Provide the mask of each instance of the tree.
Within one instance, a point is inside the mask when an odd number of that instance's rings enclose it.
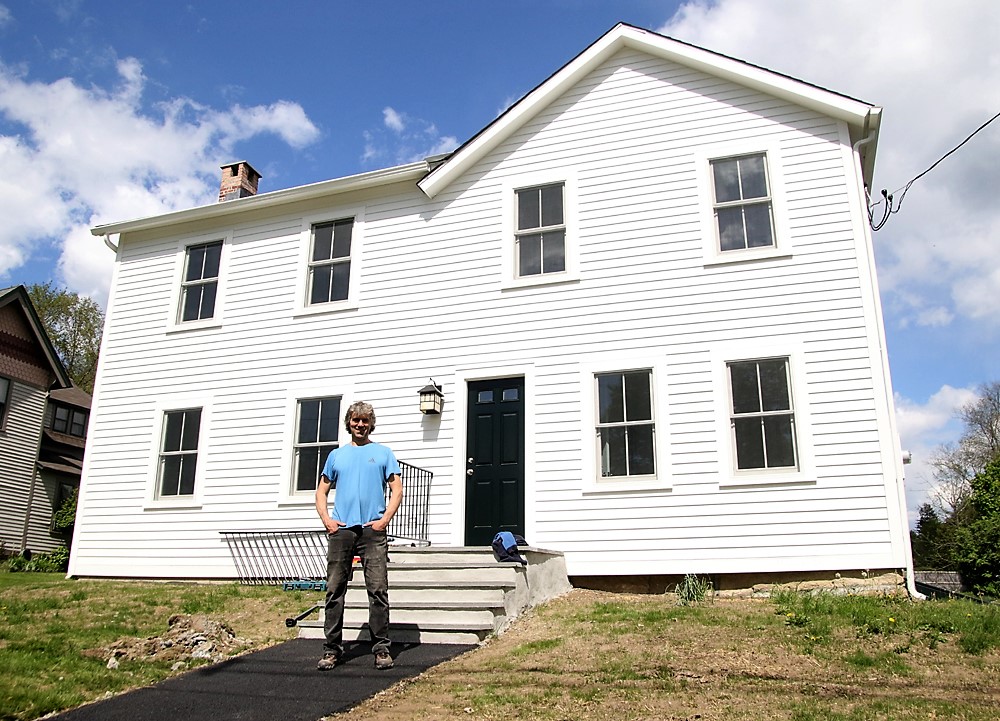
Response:
[[[972,493],[972,480],[994,460],[1000,458],[1000,380],[980,386],[976,400],[966,404],[956,414],[964,425],[964,431],[957,443],[940,446],[930,460],[935,469],[935,496],[933,502],[939,517],[946,519],[970,520],[968,506]]]
[[[971,480],[972,492],[970,502],[975,518],[959,530],[958,567],[964,582],[974,590],[1000,597],[1000,459],[995,459]]]
[[[994,381],[980,386],[976,399],[959,409],[957,416],[965,427],[957,443],[939,446],[931,460],[935,470],[935,487],[932,502],[921,507],[917,527],[911,534],[914,564],[919,569],[960,570],[966,585],[987,593],[1000,593],[1000,545],[1000,382]]]
[[[50,282],[28,286],[27,290],[33,305],[55,349],[74,384],[89,393],[93,392],[105,316],[99,305],[91,299],[52,286]]]

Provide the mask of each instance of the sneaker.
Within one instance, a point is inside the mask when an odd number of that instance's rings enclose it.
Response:
[[[317,662],[317,669],[322,671],[331,670],[341,662],[341,655],[332,652],[328,652]]]
[[[380,651],[375,654],[375,669],[382,670],[391,669],[394,664],[393,660],[389,653],[385,651]]]

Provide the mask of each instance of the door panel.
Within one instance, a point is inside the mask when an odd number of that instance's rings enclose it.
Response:
[[[524,382],[522,377],[470,382],[468,388],[468,424],[466,478],[466,520],[465,543],[471,546],[489,545],[497,531],[505,530],[524,535]]]

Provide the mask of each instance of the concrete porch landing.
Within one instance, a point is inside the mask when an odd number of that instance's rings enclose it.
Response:
[[[492,549],[484,547],[389,547],[390,635],[394,643],[432,643],[461,644],[478,643],[490,635],[502,633],[515,618],[529,608],[571,590],[562,553],[529,547],[518,549],[528,565],[495,561]],[[356,567],[356,573],[349,584],[345,611],[344,642],[369,640],[367,597],[360,568]],[[321,608],[318,617],[299,621],[299,638],[323,639],[323,613]]]

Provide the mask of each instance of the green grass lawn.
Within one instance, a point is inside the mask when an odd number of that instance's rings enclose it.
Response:
[[[912,602],[904,598],[779,594],[768,600],[711,600],[683,603],[676,595],[624,595],[577,590],[527,613],[507,633],[474,650],[372,699],[344,715],[350,719],[437,721],[441,719],[612,719],[620,721],[647,719],[790,721],[994,721],[1000,717],[1000,607],[963,601]],[[161,680],[180,671],[173,662],[122,658],[118,668],[108,668],[106,648],[122,639],[159,637],[173,614],[200,614],[227,624],[256,649],[296,635],[283,621],[315,603],[321,594],[237,585],[68,580],[57,574],[0,572],[0,719],[27,720]]]
[[[36,573],[10,573],[0,570],[0,719],[33,719],[50,712],[67,709],[109,694],[153,683],[174,674],[171,663],[152,661],[122,661],[117,669],[108,669],[106,653],[88,651],[102,648],[122,638],[155,636],[166,631],[168,618],[175,614],[201,614],[228,622],[238,634],[251,640],[255,649],[294,634],[284,627],[284,619],[303,610],[314,601],[300,593],[283,593],[279,588],[225,584],[190,584],[87,580],[68,580],[60,574]]]

